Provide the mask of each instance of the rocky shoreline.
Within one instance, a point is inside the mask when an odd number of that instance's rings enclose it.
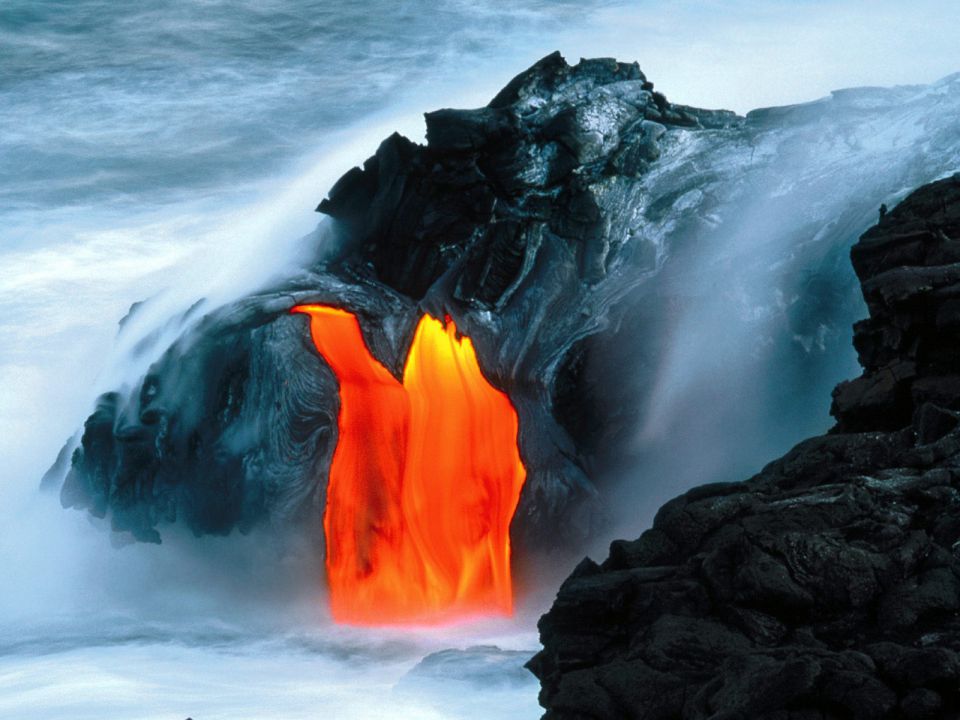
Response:
[[[835,430],[802,443],[747,482],[701,486],[666,504],[643,537],[614,543],[604,564],[582,561],[540,624],[544,648],[532,662],[548,718],[813,718],[952,717],[958,712],[960,583],[958,579],[960,412],[960,202],[956,177],[920,189],[890,212],[853,249],[854,278],[845,253],[879,206],[960,166],[960,81],[919,88],[849,90],[810,104],[738,115],[669,103],[635,64],[596,58],[571,66],[555,52],[519,75],[483,109],[428,112],[426,145],[393,134],[364,164],[346,173],[317,208],[326,215],[316,257],[287,277],[223,307],[198,303],[134,345],[151,367],[134,385],[106,393],[44,480],[65,505],[107,520],[118,541],[158,542],[174,523],[200,535],[268,528],[323,543],[321,520],[339,405],[336,379],[312,347],[304,320],[288,314],[295,304],[332,304],[356,314],[371,354],[398,375],[419,315],[448,316],[473,340],[484,376],[509,396],[519,416],[518,445],[528,474],[511,530],[515,568],[561,562],[655,486],[649,472],[617,485],[604,470],[630,465],[638,456],[686,452],[668,437],[671,427],[698,441],[737,426],[757,450],[770,435],[793,439],[817,417],[804,393],[836,384],[840,340],[859,312],[859,286],[871,315],[854,333],[865,374],[834,391]],[[655,416],[667,428],[635,453],[636,430]],[[741,409],[737,393],[762,395],[755,407]],[[882,124],[897,142],[874,142]],[[773,366],[777,377],[755,378]]]
[[[657,240],[633,234],[634,207],[645,190],[640,179],[657,158],[670,130],[697,133],[742,122],[735,114],[670,105],[636,66],[610,59],[584,60],[572,67],[555,52],[516,77],[487,107],[473,110],[441,110],[426,114],[427,144],[422,146],[396,134],[384,140],[372,157],[343,176],[316,209],[329,217],[316,261],[279,284],[206,313],[200,303],[179,319],[183,335],[161,353],[137,387],[101,396],[68,463],[70,443],[44,483],[61,489],[61,503],[109,519],[113,531],[140,541],[160,542],[163,525],[181,522],[198,535],[246,532],[259,525],[314,534],[323,509],[326,476],[336,439],[337,381],[311,346],[303,319],[288,315],[295,304],[331,304],[357,315],[372,355],[398,376],[419,315],[450,318],[475,344],[484,373],[492,384],[507,392],[520,417],[519,444],[527,470],[513,541],[523,547],[577,547],[602,515],[597,488],[586,473],[590,444],[568,428],[577,427],[584,405],[554,402],[580,388],[573,356],[588,339],[617,325],[626,310],[624,297],[657,266]]]
[[[816,103],[737,114],[670,103],[635,64],[591,58],[572,66],[554,52],[517,76],[484,108],[427,112],[425,145],[393,134],[364,164],[346,173],[317,208],[328,217],[305,243],[314,250],[306,265],[240,299],[218,307],[202,300],[142,337],[129,337],[135,322],[120,322],[120,336],[135,351],[130,364],[149,368],[140,379],[104,394],[42,482],[59,491],[62,504],[107,520],[117,542],[161,542],[165,527],[179,525],[198,535],[266,530],[324,541],[319,526],[338,413],[337,381],[311,345],[302,319],[288,315],[294,304],[333,304],[357,315],[372,355],[398,375],[419,315],[450,316],[475,345],[485,377],[508,394],[520,418],[519,448],[528,472],[511,535],[521,566],[542,550],[564,563],[629,505],[619,470],[645,462],[651,478],[680,452],[660,434],[637,444],[637,428],[652,422],[695,439],[713,435],[718,469],[751,465],[821,427],[823,402],[794,403],[792,387],[827,391],[847,372],[846,332],[860,313],[857,284],[845,250],[869,223],[880,201],[928,181],[960,162],[960,125],[945,108],[960,104],[960,85],[844,91]],[[909,153],[862,143],[884,122],[903,138],[919,119],[924,123]],[[666,497],[704,477],[685,470],[664,487],[644,488],[649,497]],[[731,425],[742,429],[742,448],[731,453],[715,445]],[[710,359],[707,367],[678,365],[676,357]],[[754,404],[737,401],[741,391],[757,395]],[[757,384],[775,366],[778,380]],[[854,387],[837,401],[843,405],[860,390]],[[698,410],[707,394],[712,413]],[[150,301],[130,308],[134,318]]]
[[[561,587],[554,605],[538,624],[544,648],[529,665],[542,682],[541,702],[548,720],[654,718],[773,720],[801,719],[960,718],[960,375],[960,179],[959,175],[919,188],[861,237],[851,254],[871,316],[856,325],[855,342],[865,373],[835,389],[833,411],[838,423],[830,433],[803,442],[745,482],[698,487],[662,506],[650,528],[634,541],[615,541],[602,565],[585,558]]]

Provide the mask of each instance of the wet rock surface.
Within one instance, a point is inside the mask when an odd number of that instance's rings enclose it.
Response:
[[[458,649],[441,650],[426,656],[394,685],[392,693],[401,698],[413,699],[419,704],[440,710],[444,715],[465,720],[478,717],[507,720],[519,717],[530,717],[536,714],[537,681],[524,666],[533,653],[529,651],[505,650],[493,645],[481,645]]]
[[[543,649],[528,665],[542,681],[541,701],[548,719],[718,718],[960,718],[960,429],[957,425],[960,337],[954,332],[958,284],[954,268],[960,248],[960,175],[919,188],[861,237],[851,254],[871,316],[856,326],[856,343],[864,369],[862,377],[838,387],[833,401],[837,425],[830,433],[805,441],[746,482],[700,486],[663,505],[650,528],[634,541],[615,541],[602,565],[585,558],[561,588],[552,609],[539,621]]]
[[[524,665],[531,657],[533,651],[504,650],[494,645],[479,645],[461,649],[449,649],[436,652],[426,656],[398,682],[397,689],[415,692],[420,688],[431,685],[440,685],[449,693],[451,683],[460,686],[460,690],[482,689],[500,686],[522,687],[530,685],[533,680]]]
[[[810,392],[836,384],[846,329],[861,314],[857,280],[846,261],[847,248],[875,216],[876,206],[960,163],[960,83],[842,94],[806,106],[736,114],[670,104],[634,64],[594,58],[572,66],[554,53],[519,75],[483,109],[428,112],[426,145],[391,135],[363,165],[345,173],[318,208],[324,215],[310,261],[248,296],[218,307],[201,302],[138,341],[139,303],[119,331],[147,372],[99,399],[81,434],[43,481],[59,487],[62,504],[102,517],[124,539],[159,542],[167,524],[182,524],[197,534],[225,534],[265,526],[323,539],[320,524],[338,411],[337,381],[310,343],[305,318],[287,314],[294,304],[323,302],[355,312],[373,355],[398,376],[419,315],[450,316],[473,341],[485,376],[510,396],[520,419],[519,447],[528,473],[511,533],[517,559],[530,558],[528,551],[579,548],[623,504],[605,471],[636,450],[638,426],[673,400],[659,396],[682,357],[715,357],[714,373],[736,373],[710,386],[749,389],[766,400],[756,412],[726,398],[711,400],[721,427],[737,423],[748,439],[782,418],[791,442],[820,415],[793,402],[789,382],[758,389],[755,377],[771,363]],[[710,312],[739,323],[723,347],[685,322],[719,327]],[[894,143],[885,151],[873,141],[879,119],[914,152]],[[704,414],[689,402],[674,420],[684,426]],[[638,452],[673,456],[654,435]],[[949,417],[927,413],[925,433],[938,433]],[[741,334],[755,344],[748,359],[739,354]],[[679,346],[693,340],[707,344],[711,352]]]
[[[619,212],[643,191],[637,178],[657,157],[667,126],[703,131],[697,111],[673,106],[654,90],[637,65],[589,59],[571,68],[556,52],[517,77],[484,109],[428,112],[426,146],[393,134],[364,165],[343,175],[317,209],[330,217],[325,248],[316,263],[274,288],[212,312],[196,322],[155,363],[134,393],[106,393],[89,419],[61,491],[62,504],[109,517],[114,530],[159,543],[161,524],[181,521],[198,534],[243,531],[266,520],[288,525],[299,516],[317,518],[322,510],[326,474],[336,438],[337,388],[334,376],[310,347],[305,319],[285,315],[295,303],[325,303],[355,312],[372,353],[398,377],[420,313],[450,318],[473,340],[488,379],[509,394],[520,416],[520,447],[528,471],[514,540],[521,545],[564,545],[587,535],[598,512],[597,489],[585,476],[583,452],[555,414],[552,398],[569,379],[558,370],[571,345],[608,327],[625,311],[623,298],[653,267],[654,241],[624,242],[630,218]],[[731,112],[703,113],[711,128],[743,122]]]

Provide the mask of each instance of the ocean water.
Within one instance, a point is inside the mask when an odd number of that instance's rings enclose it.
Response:
[[[205,296],[215,302],[250,290],[314,249],[315,206],[339,175],[368,156],[394,129],[421,139],[423,111],[443,105],[480,105],[513,75],[549,51],[556,35],[590,4],[523,0],[506,5],[458,0],[343,3],[313,0],[212,0],[118,3],[101,0],[7,0],[0,10],[0,392],[0,718],[456,718],[477,712],[454,682],[454,693],[394,691],[395,684],[430,651],[485,642],[513,650],[537,647],[532,616],[500,624],[399,633],[331,627],[325,616],[317,557],[266,537],[201,539],[174,537],[162,547],[111,548],[107,530],[38,491],[38,480],[64,440],[81,425],[97,392],[137,373],[115,342],[118,321],[135,300],[154,298],[153,323]],[[486,692],[484,717],[537,717],[536,681],[523,676]]]
[[[3,0],[0,14],[0,718],[62,719],[275,718],[533,718],[538,716],[535,679],[518,674],[515,655],[501,683],[467,663],[446,682],[411,683],[406,676],[429,652],[484,644],[515,651],[535,651],[537,604],[522,605],[515,619],[447,628],[388,631],[333,627],[326,619],[316,556],[295,539],[252,536],[200,539],[172,534],[162,546],[111,547],[107,528],[38,491],[39,480],[65,440],[82,424],[97,393],[137,375],[116,335],[118,322],[133,302],[152,297],[152,311],[141,314],[144,333],[201,298],[217,303],[253,289],[310,253],[318,242],[316,204],[341,173],[366,158],[394,129],[420,140],[424,110],[482,105],[512,76],[555,48],[574,61],[581,55],[637,60],[672,100],[746,110],[758,104],[810,100],[832,88],[864,82],[930,81],[960,67],[955,44],[942,29],[922,36],[922,9],[950,10],[950,3],[919,0],[902,19],[897,3],[879,2],[861,24],[841,25],[855,40],[835,44],[838,21],[856,12],[857,2],[772,3],[760,14],[744,3],[630,2],[607,0],[450,0],[344,3],[316,0],[152,0],[132,4],[99,0]],[[790,75],[804,57],[803,47],[821,48],[807,75]],[[893,48],[884,67],[851,47]]]

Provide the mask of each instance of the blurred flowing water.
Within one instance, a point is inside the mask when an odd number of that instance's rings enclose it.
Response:
[[[332,628],[325,617],[319,566],[307,543],[261,536],[196,539],[170,532],[163,545],[111,549],[106,527],[38,492],[39,479],[63,443],[83,422],[97,393],[137,373],[114,341],[119,320],[136,300],[153,299],[143,322],[158,324],[202,298],[219,303],[258,287],[316,250],[317,203],[340,174],[364,159],[394,130],[420,141],[426,109],[483,105],[515,74],[557,47],[574,63],[580,54],[636,60],[674,101],[708,105],[721,95],[742,112],[774,92],[753,78],[758,55],[799,34],[840,50],[836,68],[821,56],[817,85],[777,83],[777,99],[800,101],[861,79],[836,70],[853,66],[849,48],[831,39],[859,28],[830,20],[860,13],[855,2],[774,3],[761,15],[744,3],[717,4],[599,0],[452,0],[339,3],[324,0],[148,0],[133,4],[101,0],[5,0],[0,5],[0,661],[0,718],[392,718],[537,718],[536,681],[518,672],[516,658],[482,654],[450,672],[463,678],[415,684],[402,679],[428,652],[487,643],[509,650],[534,650],[537,607],[523,607],[513,621],[409,632]],[[910,18],[942,0],[920,0],[902,21],[888,22],[892,2],[879,2],[858,31],[881,50],[911,34]],[[929,46],[937,61],[919,65],[927,82],[951,70],[944,29]],[[882,66],[861,76],[883,84],[890,76]]]
[[[339,175],[368,156],[394,129],[422,139],[422,112],[441,105],[482,105],[510,77],[550,50],[557,34],[593,3],[528,0],[505,4],[460,1],[339,3],[323,0],[213,0],[118,3],[101,0],[6,0],[0,11],[0,348],[0,717],[63,718],[405,718],[462,718],[476,711],[453,698],[394,694],[393,685],[429,651],[494,639],[500,647],[534,648],[533,621],[401,635],[330,627],[325,619],[318,560],[301,547],[277,547],[273,538],[180,538],[158,547],[111,548],[107,531],[37,491],[39,478],[63,441],[81,424],[97,391],[116,383],[124,355],[112,348],[118,321],[134,301],[152,297],[161,311],[171,313],[207,296],[223,300],[252,289],[314,249],[315,206]],[[490,689],[485,717],[537,717],[536,682],[522,675],[520,681]]]

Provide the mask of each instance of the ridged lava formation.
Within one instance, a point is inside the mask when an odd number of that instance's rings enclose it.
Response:
[[[653,88],[636,64],[600,58],[570,66],[555,52],[515,78],[486,108],[429,112],[425,146],[392,134],[363,165],[347,172],[318,208],[329,217],[318,232],[317,252],[298,270],[261,291],[215,310],[198,304],[169,324],[182,333],[170,347],[151,345],[162,333],[137,345],[140,354],[159,356],[134,391],[104,394],[79,439],[72,441],[45,482],[52,487],[62,479],[61,502],[109,519],[113,530],[143,541],[160,542],[162,525],[178,521],[197,534],[245,532],[259,524],[303,536],[323,535],[310,526],[324,497],[336,426],[336,381],[301,331],[302,320],[288,315],[292,305],[322,304],[356,313],[371,351],[398,378],[419,317],[449,317],[473,340],[488,379],[506,392],[519,418],[519,443],[527,473],[511,535],[514,547],[550,552],[580,544],[602,518],[601,494],[586,473],[595,451],[613,446],[586,410],[596,395],[579,374],[587,340],[619,324],[630,290],[656,270],[662,242],[641,218],[649,189],[644,175],[656,164],[669,133],[721,131],[743,122],[733,114],[674,106]]]
[[[616,541],[602,566],[586,559],[564,583],[553,606],[539,623],[544,648],[529,665],[542,681],[541,703],[548,709],[544,720],[724,719],[777,720],[929,720],[960,718],[960,377],[960,179],[960,174],[918,189],[863,236],[851,252],[871,317],[856,326],[856,343],[865,370],[862,377],[837,387],[833,411],[839,422],[830,434],[806,440],[747,482],[700,486],[662,506],[649,530],[634,542]]]
[[[200,301],[162,326],[144,327],[149,302],[135,305],[120,331],[133,367],[149,366],[141,378],[104,395],[43,483],[60,490],[61,503],[106,519],[120,541],[159,541],[172,523],[198,535],[261,530],[315,540],[322,552],[320,521],[336,434],[338,382],[289,308],[303,303],[336,306],[356,314],[371,352],[397,378],[420,316],[450,317],[474,343],[485,376],[508,395],[520,421],[518,442],[527,472],[511,532],[516,571],[557,565],[610,525],[610,515],[626,509],[623,467],[664,468],[642,474],[645,494],[664,497],[696,480],[693,468],[671,465],[699,459],[673,449],[679,440],[695,445],[737,427],[745,445],[709,464],[720,478],[822,428],[829,389],[851,373],[846,328],[863,314],[856,277],[845,257],[852,240],[876,218],[876,207],[960,165],[960,76],[928,87],[849,90],[803,106],[756,111],[744,116],[671,104],[633,63],[588,58],[572,66],[555,52],[516,77],[486,107],[428,112],[423,145],[393,134],[364,163],[343,175],[319,206],[327,217],[303,246],[302,265],[222,307]],[[690,358],[711,363],[706,372],[686,371]],[[823,403],[796,403],[798,389]],[[658,488],[645,485],[653,477],[668,478]]]
[[[517,449],[518,418],[506,394],[492,387],[481,372],[471,339],[458,335],[454,322],[421,317],[414,334],[400,383],[368,350],[355,315],[337,308],[309,304],[292,310],[309,315],[312,340],[339,380],[338,440],[331,462],[324,519],[331,612],[336,621],[363,624],[438,621],[476,615],[512,613],[513,603],[510,558],[510,526],[526,474]]]

